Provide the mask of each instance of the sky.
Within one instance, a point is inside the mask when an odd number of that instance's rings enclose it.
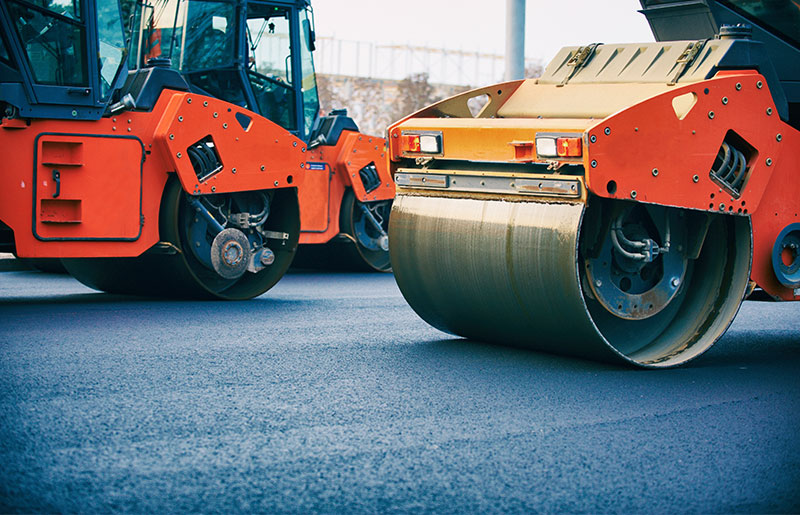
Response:
[[[389,44],[408,44],[441,48],[503,54],[505,47],[505,0],[312,0],[315,16],[317,34],[340,39]],[[596,42],[612,43],[654,41],[644,16],[637,11],[641,8],[638,0],[526,0],[526,58],[539,58],[546,64],[561,47]]]

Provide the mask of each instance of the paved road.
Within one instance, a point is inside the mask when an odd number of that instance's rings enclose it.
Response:
[[[687,367],[667,371],[640,371],[455,339],[426,325],[406,306],[390,275],[289,275],[264,297],[248,302],[166,302],[93,293],[67,277],[28,272],[0,273],[0,511],[97,512],[269,511],[376,512],[435,511],[800,512],[800,304],[746,303],[730,331],[716,347]]]

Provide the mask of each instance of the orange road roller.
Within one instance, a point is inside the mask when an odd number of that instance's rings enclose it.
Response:
[[[472,339],[653,368],[677,366],[703,353],[726,332],[746,295],[756,286],[774,300],[800,300],[800,12],[792,2],[642,0],[642,6],[658,43],[596,44],[561,49],[540,78],[497,84],[462,94],[424,108],[389,127],[390,165],[397,187],[389,228],[391,260],[398,285],[412,308],[427,322],[444,331]]]

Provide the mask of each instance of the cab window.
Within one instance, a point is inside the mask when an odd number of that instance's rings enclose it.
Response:
[[[9,0],[8,5],[18,36],[27,56],[36,82],[47,85],[89,86],[86,58],[86,28],[80,15],[80,6],[78,0],[39,0],[32,2]]]
[[[263,116],[291,131],[297,129],[295,93],[292,82],[292,69],[290,27],[290,9],[253,3],[248,5],[247,35],[248,55],[248,65],[247,76],[257,104],[257,111]]]

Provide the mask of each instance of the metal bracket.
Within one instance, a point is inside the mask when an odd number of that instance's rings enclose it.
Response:
[[[704,39],[690,43],[689,43],[682,53],[676,61],[678,68],[674,76],[667,84],[670,86],[676,85],[678,80],[695,59],[707,41],[709,39]]]
[[[557,87],[563,87],[590,59],[593,55],[596,49],[601,43],[593,43],[589,45],[580,47],[575,51],[565,65],[572,68]]]
[[[289,234],[284,232],[273,231],[267,230],[262,230],[261,233],[266,239],[279,240],[289,240]]]

